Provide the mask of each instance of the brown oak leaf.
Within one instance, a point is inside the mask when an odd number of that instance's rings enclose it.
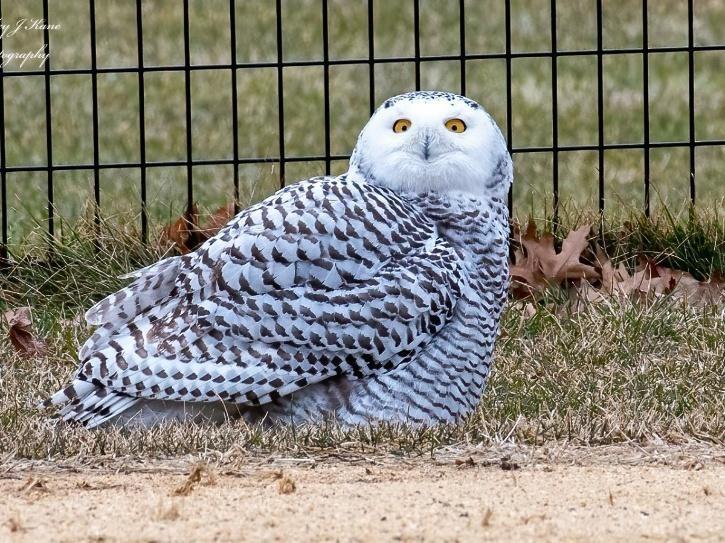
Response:
[[[162,239],[173,242],[182,255],[194,250],[199,243],[199,237],[197,233],[197,225],[199,221],[198,206],[194,204],[188,209],[174,222],[166,226],[162,233]]]
[[[596,254],[601,273],[601,289],[595,289],[591,284],[584,284],[579,290],[579,296],[587,301],[600,302],[607,296],[625,297],[642,300],[648,297],[656,297],[668,294],[678,299],[682,299],[691,305],[702,306],[725,302],[725,283],[717,274],[708,281],[698,281],[690,273],[661,266],[647,259],[641,259],[635,271],[630,274],[622,262],[615,268],[608,256],[597,246]]]
[[[42,356],[46,354],[48,349],[47,343],[43,340],[38,338],[33,334],[32,329],[31,311],[29,307],[21,307],[16,309],[7,311],[3,313],[3,318],[8,324],[8,334],[12,347],[20,354],[28,357],[37,356]]]
[[[218,233],[234,215],[234,203],[230,203],[215,210],[202,226],[197,204],[195,204],[174,222],[166,226],[162,233],[162,239],[173,242],[181,254],[186,254],[194,250],[200,245]]]
[[[710,305],[716,305],[725,303],[725,281],[716,274],[711,277],[709,281],[700,281],[695,278],[689,273],[658,266],[657,265],[656,269],[661,278],[665,278],[672,286],[670,293],[673,297],[684,300],[688,305],[700,307]]]
[[[521,248],[515,250],[514,259],[510,267],[510,274],[514,282],[514,294],[523,297],[529,296],[545,290],[549,285],[557,285],[567,280],[586,279],[597,279],[601,276],[594,267],[581,262],[580,257],[588,245],[588,236],[591,229],[590,224],[571,231],[563,241],[561,251],[557,253],[554,244],[554,236],[550,233],[544,233],[540,238],[537,234],[536,225],[530,220],[523,237],[515,227],[515,236]]]
[[[233,202],[231,202],[214,211],[209,217],[207,221],[200,228],[202,235],[208,239],[218,233],[235,215],[235,206]]]

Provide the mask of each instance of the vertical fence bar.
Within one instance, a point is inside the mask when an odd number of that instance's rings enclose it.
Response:
[[[239,200],[240,200],[239,183],[239,158],[238,135],[238,99],[237,80],[236,27],[236,5],[235,0],[229,0],[230,14],[230,26],[231,58],[232,70],[231,68],[232,101],[232,130],[233,160],[234,206],[234,214],[238,213],[240,209]]]
[[[643,29],[642,33],[643,51],[643,156],[644,178],[644,199],[645,213],[646,217],[650,217],[650,122],[649,118],[650,114],[649,93],[649,63],[648,40],[648,0],[642,0],[642,15]]]
[[[284,100],[283,77],[283,48],[282,25],[282,11],[281,0],[276,0],[276,31],[277,53],[277,81],[278,103],[278,114],[279,146],[280,188],[284,187],[286,183],[285,176],[285,154],[284,121]]]
[[[99,138],[98,105],[97,72],[96,30],[96,23],[95,0],[89,0],[90,34],[91,56],[92,114],[93,163],[94,195],[95,208],[94,206],[94,223],[96,230],[97,243],[99,242],[100,230],[100,177]]]
[[[510,154],[513,148],[512,137],[512,79],[511,34],[511,0],[505,0],[505,51],[506,73],[506,98],[507,146]],[[508,196],[508,204],[509,212],[512,213],[513,195],[513,187],[511,187]]]
[[[0,265],[9,261],[8,244],[8,222],[7,187],[5,123],[4,94],[4,62],[0,62],[0,202],[2,217],[2,222],[0,225],[1,234],[0,245]],[[0,53],[4,54],[4,47],[2,34],[0,31]],[[0,20],[2,20],[2,1],[0,0]]]
[[[324,138],[325,174],[330,176],[331,170],[331,152],[330,129],[330,98],[329,94],[330,80],[329,50],[328,15],[328,4],[327,0],[322,0],[321,5],[322,5],[323,45],[323,89],[324,111]]]
[[[142,25],[142,0],[136,0],[136,21],[137,43],[138,85],[139,121],[139,147],[140,171],[141,211],[141,237],[144,244],[148,242],[148,221],[147,198],[147,183],[145,133],[145,101],[144,78],[143,23]]]
[[[374,37],[374,11],[373,0],[368,0],[368,61],[369,83],[369,107],[371,116],[374,113],[376,106],[375,88]]]
[[[460,88],[461,95],[466,95],[466,48],[465,44],[466,40],[465,31],[465,0],[459,0],[459,17],[460,21],[459,30],[460,52],[461,57],[460,62]]]
[[[192,118],[190,54],[189,12],[189,7],[188,0],[183,0],[183,27],[184,49],[184,74],[185,96],[186,124],[186,155],[187,183],[187,213],[190,214],[194,204],[193,185],[193,171]]]
[[[47,167],[47,198],[48,220],[48,234],[51,241],[54,236],[54,196],[52,142],[51,107],[50,62],[50,54],[48,10],[48,0],[43,0],[43,18],[45,27],[43,33],[44,45],[44,49],[47,56],[44,66],[46,129]]]
[[[596,7],[597,37],[597,101],[598,137],[598,165],[599,169],[598,208],[600,215],[603,211],[605,206],[604,179],[604,118],[603,87],[603,25],[602,0],[597,0]]]
[[[696,187],[695,178],[696,174],[695,127],[695,109],[694,52],[694,0],[688,0],[688,104],[689,126],[689,162],[690,200],[694,206],[696,195]]]
[[[414,28],[414,55],[415,77],[415,90],[421,90],[421,76],[420,65],[421,61],[420,38],[420,9],[419,0],[413,0]]]
[[[559,210],[559,165],[558,132],[558,67],[557,44],[557,11],[556,0],[551,0],[550,10],[551,22],[551,51],[552,49],[551,68],[552,116],[552,172],[553,194],[553,218],[554,228],[558,228]]]

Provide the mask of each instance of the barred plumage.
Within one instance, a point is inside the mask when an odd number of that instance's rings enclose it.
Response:
[[[49,400],[62,406],[60,416],[94,427],[109,420],[147,424],[170,418],[243,416],[251,420],[319,420],[328,415],[349,424],[379,420],[427,423],[455,420],[477,405],[489,372],[494,341],[507,286],[508,216],[505,199],[511,180],[511,162],[498,128],[477,103],[448,93],[411,93],[385,102],[360,135],[348,173],[338,177],[313,178],[288,187],[244,211],[193,253],[167,259],[131,274],[132,284],[91,307],[85,318],[98,327],[78,353],[82,364],[73,382]],[[381,137],[378,133],[400,115],[413,120],[410,134]],[[446,134],[435,128],[451,115],[464,120],[470,134]]]

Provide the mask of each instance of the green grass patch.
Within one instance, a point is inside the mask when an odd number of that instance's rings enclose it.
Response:
[[[332,425],[270,428],[250,427],[239,421],[218,427],[201,424],[173,424],[149,430],[104,429],[92,431],[56,423],[36,408],[37,403],[62,386],[77,367],[76,351],[91,330],[77,317],[95,301],[126,283],[117,276],[159,259],[165,252],[160,245],[139,246],[136,230],[119,230],[103,222],[97,227],[92,220],[65,227],[51,254],[43,241],[0,277],[0,310],[26,305],[32,307],[35,332],[49,341],[49,353],[43,357],[23,359],[4,341],[0,347],[0,453],[30,458],[59,458],[81,455],[135,455],[155,457],[236,448],[259,451],[306,451],[352,443],[361,450],[383,450],[415,455],[454,444],[489,444],[509,440],[529,444],[563,441],[592,444],[655,440],[725,443],[725,321],[722,307],[694,308],[667,298],[648,303],[616,301],[575,308],[553,294],[537,305],[531,317],[515,302],[505,311],[492,379],[477,411],[459,424],[423,429],[395,426],[347,429]],[[655,240],[658,254],[687,254],[682,247],[704,245],[691,272],[723,269],[722,224],[707,216],[673,218],[669,216],[646,221],[640,218],[615,237],[612,226],[608,232],[619,246],[621,258],[644,250],[634,240]],[[642,230],[637,238],[630,231],[636,223]],[[3,322],[0,334],[8,333]],[[584,214],[571,214],[581,220]]]

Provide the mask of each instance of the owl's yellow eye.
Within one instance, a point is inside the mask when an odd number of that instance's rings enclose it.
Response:
[[[448,130],[452,132],[460,133],[465,131],[467,127],[463,120],[456,118],[445,121],[445,125]]]
[[[393,128],[394,133],[401,133],[407,131],[412,125],[411,121],[407,119],[399,119],[394,122]]]

